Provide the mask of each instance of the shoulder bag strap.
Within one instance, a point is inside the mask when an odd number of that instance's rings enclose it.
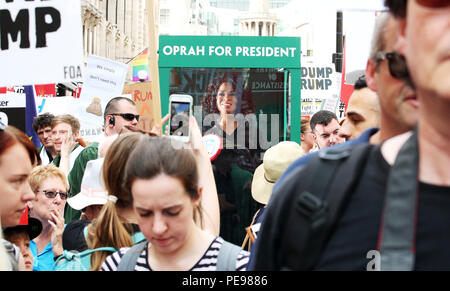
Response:
[[[236,269],[236,263],[238,255],[242,249],[238,246],[230,243],[226,241],[224,241],[220,249],[217,260],[216,270],[219,271],[235,271]]]
[[[418,192],[418,141],[417,130],[417,126],[414,133],[402,147],[391,170],[388,180],[388,185],[386,194],[382,225],[381,231],[379,235],[379,242],[381,242],[381,270],[413,270],[415,259],[415,237],[417,206]]]
[[[139,243],[130,248],[124,255],[121,259],[121,260],[117,268],[118,271],[133,271],[139,257],[142,252],[145,248],[147,244],[147,241],[143,241]]]

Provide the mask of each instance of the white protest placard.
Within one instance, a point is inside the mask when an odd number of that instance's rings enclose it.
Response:
[[[48,112],[55,115],[64,114],[69,114],[75,117],[79,120],[81,128],[80,129],[80,136],[86,141],[92,142],[101,139],[104,133],[102,129],[103,125],[103,117],[100,115],[95,115],[87,112],[87,108],[90,106],[89,101],[69,96],[67,97],[60,97],[56,98],[52,97],[46,98],[37,97],[36,99],[37,115]]]
[[[301,115],[310,117],[320,110],[325,108],[328,109],[335,108],[329,111],[335,111],[336,98],[340,97],[339,87],[337,83],[338,77],[337,73],[335,71],[335,64],[311,63],[307,63],[301,66]]]
[[[87,61],[87,68],[85,74],[85,78],[81,92],[78,105],[81,111],[80,114],[90,123],[85,125],[85,130],[81,132],[83,138],[89,141],[98,137],[98,130],[103,124],[103,114],[106,106],[110,99],[118,96],[122,96],[123,90],[128,69],[127,65],[119,62],[115,62],[106,58],[90,55]],[[94,123],[95,119],[98,122]]]
[[[335,64],[304,64],[301,69],[301,97],[307,99],[334,99],[334,95],[338,94],[338,90],[336,82],[337,78],[336,79]]]
[[[0,0],[0,62],[3,68],[0,72],[0,86],[61,83],[82,81],[83,59],[83,50],[80,0],[21,1],[15,0]]]
[[[80,98],[83,99],[104,98],[105,97],[109,99],[118,96],[122,94],[128,69],[127,65],[122,63],[113,61],[108,59],[92,55],[89,55],[87,62],[87,68],[85,74],[85,78],[81,92]]]

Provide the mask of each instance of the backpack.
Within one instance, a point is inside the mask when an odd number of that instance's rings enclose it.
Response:
[[[264,236],[274,235],[271,230],[266,228],[260,231],[260,236],[257,241],[258,246],[253,264],[250,269],[259,270],[273,269],[288,270],[309,270],[313,269],[335,226],[339,214],[359,180],[371,151],[375,146],[366,143],[355,145],[348,145],[321,151],[306,165],[293,171],[277,189],[275,194],[281,196],[272,207],[283,207],[277,210],[281,217],[276,218],[283,220],[284,229],[275,230],[278,234],[278,238],[275,243],[276,254],[269,253],[274,249],[274,245],[269,245]],[[271,261],[273,257],[277,261]]]
[[[63,254],[55,261],[53,269],[55,271],[90,271],[90,267],[91,263],[90,259],[92,253],[99,251],[105,251],[116,252],[116,249],[111,247],[103,247],[101,248],[93,249],[89,249],[81,252],[64,250]]]
[[[90,271],[91,263],[91,254],[98,251],[105,251],[116,252],[117,250],[112,247],[102,247],[100,248],[92,249],[88,249],[81,252],[64,250],[63,254],[55,261],[53,268],[54,271]],[[146,239],[141,232],[137,232],[131,236],[133,243],[140,242]],[[87,225],[83,230],[84,236],[87,237]]]
[[[216,271],[235,271],[237,258],[239,253],[242,249],[240,247],[225,241],[224,241],[220,249],[217,260]],[[136,267],[137,260],[144,249],[145,249],[147,243],[148,242],[144,241],[138,244],[137,244],[132,247],[125,253],[120,262],[117,268],[117,271],[134,271],[135,265]]]

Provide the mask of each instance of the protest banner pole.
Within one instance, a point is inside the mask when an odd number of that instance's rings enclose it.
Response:
[[[157,105],[155,109],[161,111],[161,101],[159,73],[158,60],[157,48],[158,42],[158,37],[157,24],[155,20],[155,12],[159,12],[159,0],[146,0],[146,4],[148,13],[149,51],[148,58],[149,58],[149,62],[151,81],[152,95],[154,99],[156,105]],[[161,112],[158,114],[154,114],[154,117],[161,116]],[[159,124],[160,120],[154,120]]]

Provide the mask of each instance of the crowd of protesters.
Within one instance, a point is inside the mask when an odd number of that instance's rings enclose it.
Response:
[[[381,256],[374,268],[380,270],[449,270],[450,252],[446,249],[450,239],[447,222],[450,218],[450,162],[448,121],[450,108],[450,1],[385,0],[388,11],[378,15],[365,74],[357,80],[344,120],[340,122],[333,112],[321,110],[308,119],[301,119],[301,145],[291,142],[281,142],[267,150],[258,167],[249,151],[224,152],[212,163],[202,139],[202,132],[193,116],[189,121],[190,141],[184,144],[165,135],[162,128],[170,116],[162,118],[161,124],[147,132],[137,129],[139,118],[135,102],[125,97],[113,97],[105,107],[103,124],[104,136],[98,141],[89,144],[80,138],[80,123],[75,116],[44,114],[36,117],[33,126],[42,144],[38,150],[23,132],[0,121],[0,270],[56,271],[74,268],[67,254],[88,254],[86,270],[99,271],[146,270],[206,271],[337,270],[369,270],[366,254],[374,251]],[[233,186],[225,180],[231,174],[218,172],[215,165],[228,163],[228,156],[241,157],[239,174],[253,178],[248,193],[245,212],[239,210],[244,220],[233,222],[234,217],[225,213],[228,189]],[[239,105],[234,95],[236,85],[231,80],[219,82],[217,97],[212,101],[221,115],[213,130],[219,135],[233,135],[239,124],[233,117],[234,109]],[[356,173],[350,186],[342,190],[343,172]],[[331,171],[329,165],[337,161],[342,162]],[[242,246],[235,243],[244,236]]]

